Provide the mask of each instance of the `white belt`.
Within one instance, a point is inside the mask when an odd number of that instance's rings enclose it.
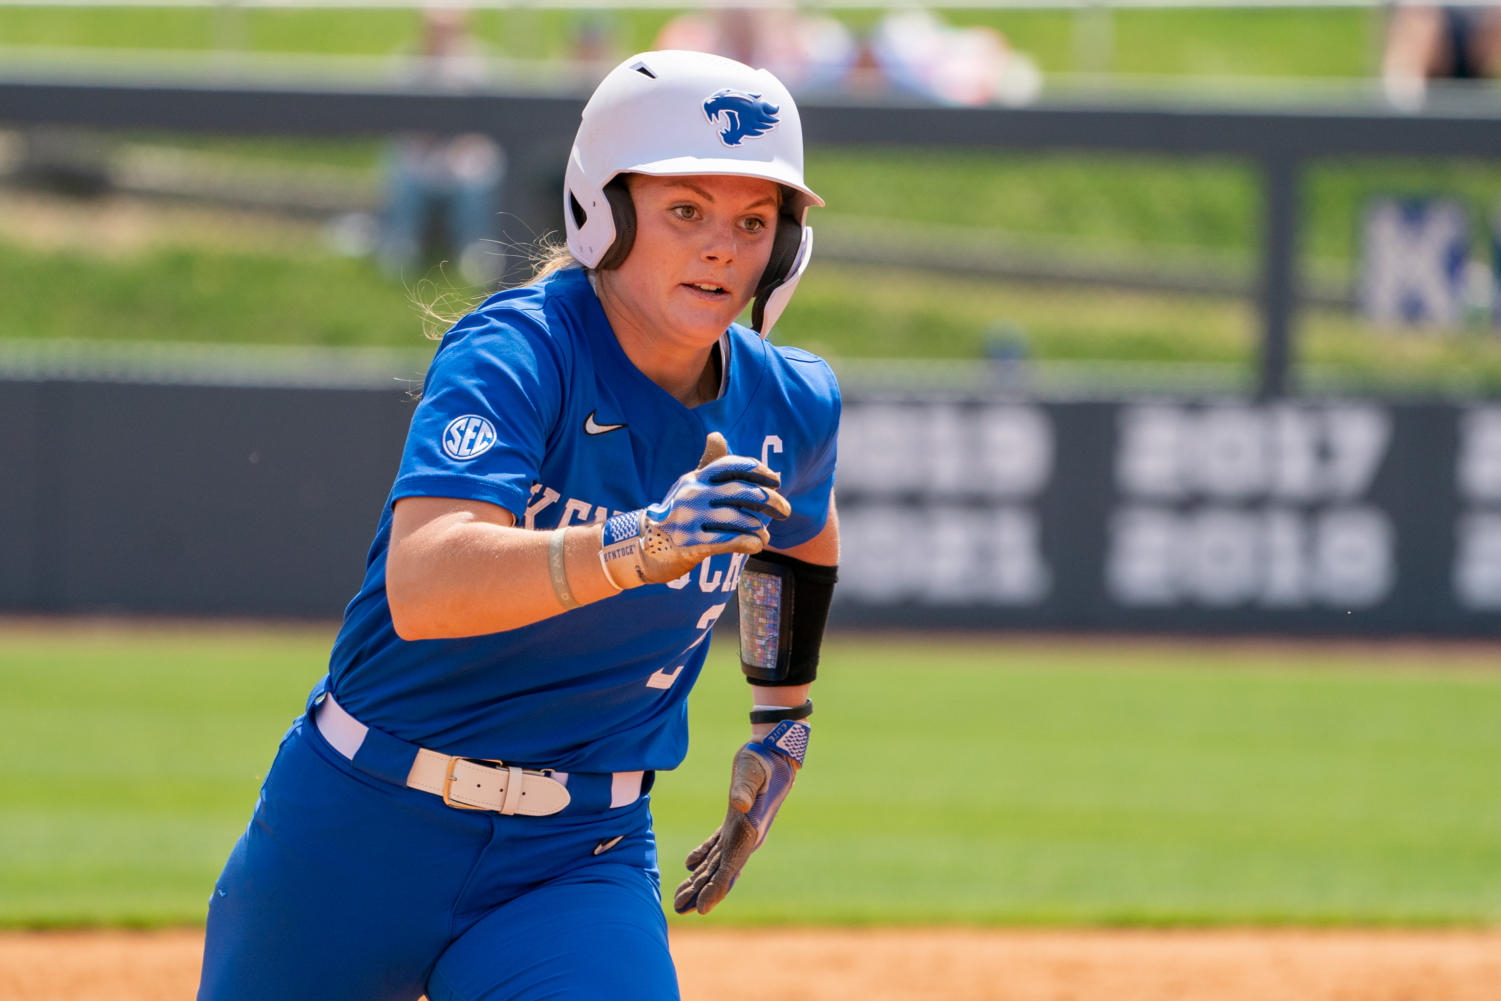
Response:
[[[419,747],[405,784],[411,788],[440,796],[446,804],[457,809],[485,810],[507,815],[544,816],[558,813],[569,805],[568,773],[520,768],[500,761],[447,755]],[[324,696],[313,711],[316,727],[332,747],[352,762],[370,729],[343,709],[331,696]],[[644,771],[614,773],[610,778],[610,808],[628,805],[640,798]]]

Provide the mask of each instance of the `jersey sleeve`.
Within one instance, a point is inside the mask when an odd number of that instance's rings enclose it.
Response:
[[[564,364],[559,347],[539,320],[527,312],[512,309],[468,314],[446,334],[430,368],[409,431],[391,499],[413,496],[449,497],[482,501],[502,506],[521,519],[563,402]]]
[[[792,475],[783,477],[783,493],[793,508],[790,518],[769,524],[770,544],[775,549],[787,549],[811,540],[821,532],[827,521],[837,465],[837,440],[842,403],[838,385],[832,372],[823,360],[805,352],[783,349],[784,354],[790,355],[789,370],[794,373],[798,391],[792,394],[793,409],[798,416],[799,445]]]

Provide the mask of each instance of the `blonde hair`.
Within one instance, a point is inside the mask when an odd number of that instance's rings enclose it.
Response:
[[[531,284],[542,280],[560,271],[570,268],[583,266],[565,244],[543,241],[536,245],[531,257],[534,271],[531,276],[524,284]]]
[[[444,288],[432,279],[423,279],[409,293],[409,299],[421,317],[424,336],[430,340],[440,340],[447,330],[496,292],[531,285],[565,269],[582,266],[566,245],[544,238],[528,249],[527,256],[532,268],[530,276],[513,285],[494,288],[478,293],[460,291],[451,286]]]

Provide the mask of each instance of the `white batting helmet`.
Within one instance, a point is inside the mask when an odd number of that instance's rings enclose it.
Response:
[[[805,224],[807,208],[825,204],[804,182],[800,116],[789,92],[772,74],[717,55],[684,51],[657,51],[629,57],[604,78],[585,107],[566,170],[563,205],[568,249],[587,267],[606,270],[622,264],[634,240],[635,214],[622,174],[677,175],[724,174],[762,178],[780,184],[784,195],[771,257],[756,290],[752,314],[753,326],[765,337],[785,307],[812,253],[812,229]]]

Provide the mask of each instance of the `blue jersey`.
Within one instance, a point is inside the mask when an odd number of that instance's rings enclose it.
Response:
[[[363,586],[349,606],[333,651],[327,686],[347,710],[363,722],[437,751],[561,770],[605,772],[674,768],[687,747],[686,698],[704,663],[713,623],[732,599],[744,557],[734,553],[712,557],[675,582],[643,586],[519,629],[470,638],[406,641],[395,635],[385,594],[385,569],[394,501],[411,495],[471,499],[504,506],[527,530],[593,522],[659,501],[680,475],[696,466],[709,431],[724,433],[732,453],[760,457],[779,474],[793,516],[770,524],[772,548],[786,549],[814,538],[826,522],[833,481],[840,402],[835,379],[825,362],[801,350],[770,345],[749,329],[734,324],[720,342],[725,364],[720,398],[690,409],[648,379],[624,354],[583,271],[573,267],[527,287],[498,294],[453,326],[438,348],[412,421],[399,471],[370,551]]]

